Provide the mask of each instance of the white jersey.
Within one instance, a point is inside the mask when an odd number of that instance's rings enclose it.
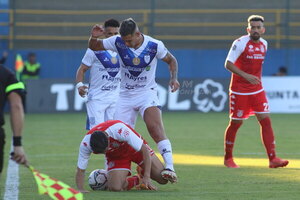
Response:
[[[113,36],[109,38],[103,40],[103,45],[105,49],[114,51],[118,53],[121,67],[121,92],[128,92],[132,91],[134,93],[142,91],[145,91],[145,89],[156,88],[155,76],[157,64],[157,59],[163,59],[167,55],[168,51],[162,42],[151,37],[143,34],[144,39],[143,44],[137,49],[127,47],[123,41],[120,36]]]
[[[106,153],[108,156],[113,154],[113,156],[120,155],[125,155],[131,152],[127,147],[128,144],[131,147],[136,151],[140,151],[144,141],[143,140],[140,135],[131,130],[130,128],[120,121],[116,120],[112,120],[100,124],[95,127],[87,133],[80,144],[78,160],[78,168],[83,169],[87,169],[88,161],[92,152],[90,145],[90,141],[91,135],[95,130],[104,131],[109,135],[109,144],[108,149]],[[122,144],[126,143],[126,145]]]
[[[117,57],[117,53],[110,51],[93,51],[88,48],[82,60],[82,63],[90,68],[90,75],[88,95],[88,100],[93,100],[98,99],[102,100],[104,99],[110,101],[114,99],[116,100],[119,94],[120,82],[121,78],[120,77],[120,65]]]

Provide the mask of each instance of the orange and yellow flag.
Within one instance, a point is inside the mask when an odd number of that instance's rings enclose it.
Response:
[[[22,72],[24,65],[22,58],[23,57],[19,54],[16,55],[15,66],[15,71],[20,73],[21,72]]]
[[[18,55],[17,53],[15,63],[15,69],[17,78],[20,82],[20,78],[22,77],[20,77],[24,67],[24,63],[23,62],[22,57],[19,53]]]
[[[30,171],[31,170],[36,181],[38,186],[39,194],[48,194],[52,199],[57,200],[83,200],[83,194],[64,183],[56,179],[52,178],[45,174],[40,173],[31,166],[29,166]]]

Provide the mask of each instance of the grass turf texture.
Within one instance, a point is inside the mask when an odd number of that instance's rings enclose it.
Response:
[[[122,193],[94,191],[84,195],[84,200],[105,199],[120,199],[129,200],[140,199],[147,200],[160,199],[189,200],[196,199],[219,200],[227,200],[290,199],[299,199],[300,193],[299,187],[300,179],[300,152],[299,148],[300,140],[299,130],[300,114],[275,114],[271,115],[277,143],[277,155],[285,159],[290,159],[291,163],[287,168],[275,169],[268,169],[268,161],[260,137],[258,124],[254,117],[248,119],[240,129],[237,136],[234,154],[237,162],[242,167],[238,169],[228,169],[223,166],[223,135],[228,122],[228,115],[224,113],[164,113],[163,118],[166,131],[172,142],[176,171],[179,177],[179,183],[160,186],[158,192],[133,190]],[[85,133],[85,113],[75,114],[27,114],[23,142],[30,162],[37,170],[54,178],[58,179],[75,188],[74,177],[76,169],[78,147]],[[36,183],[28,169],[20,166],[20,187],[19,200],[31,200],[50,199],[47,195],[38,196]],[[103,156],[92,155],[87,171],[86,178],[91,171],[97,168],[103,168]],[[149,136],[142,120],[138,119],[136,130],[143,135],[153,149],[158,152],[155,144]],[[9,139],[11,135],[9,128],[9,119],[5,118],[7,123],[5,127],[7,137],[6,156],[9,152]],[[6,174],[5,168],[0,181],[0,187],[1,199],[3,196]],[[86,189],[90,188],[86,181]],[[7,167],[7,158],[4,166]]]

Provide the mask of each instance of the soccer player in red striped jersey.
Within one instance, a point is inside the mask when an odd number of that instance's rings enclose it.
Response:
[[[275,148],[275,142],[274,135],[269,114],[269,107],[265,92],[261,82],[262,68],[267,49],[267,41],[260,37],[265,33],[264,18],[258,15],[251,15],[248,19],[248,25],[247,29],[248,35],[243,36],[234,41],[225,62],[225,68],[232,73],[229,93],[230,99],[230,121],[225,133],[225,149],[224,166],[231,168],[240,168],[233,160],[233,150],[236,134],[245,119],[255,114],[261,128],[261,135],[269,160],[269,168],[285,167],[289,162],[276,157]]]
[[[164,179],[161,173],[165,168],[154,152],[148,145],[146,141],[141,136],[141,135],[134,130],[128,125],[118,120],[109,120],[96,126],[87,133],[83,139],[80,145],[78,159],[76,178],[76,184],[80,192],[89,192],[84,189],[84,176],[88,163],[91,154],[105,154],[106,162],[106,169],[108,172],[108,190],[113,191],[120,191],[129,190],[135,186],[141,186],[143,189],[154,190],[158,189],[152,184],[150,178],[160,184],[165,184],[169,181]],[[131,175],[131,163],[134,162],[139,166],[138,171],[139,177],[135,176],[127,177]]]

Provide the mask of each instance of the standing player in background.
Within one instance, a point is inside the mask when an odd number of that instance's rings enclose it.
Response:
[[[251,15],[248,19],[248,25],[247,29],[248,35],[243,36],[234,41],[225,62],[225,66],[232,74],[230,89],[230,121],[225,133],[225,150],[224,165],[230,168],[238,168],[239,166],[234,162],[232,153],[236,134],[243,121],[251,115],[255,114],[261,128],[261,135],[269,160],[269,168],[285,167],[289,162],[276,157],[275,148],[275,142],[274,135],[269,114],[269,108],[265,92],[262,86],[261,80],[262,72],[262,64],[263,64],[267,49],[267,42],[260,36],[265,33],[264,23],[264,17],[257,15]]]
[[[5,133],[2,127],[4,124],[4,107],[7,99],[10,105],[10,117],[11,127],[13,134],[13,150],[12,159],[20,164],[27,164],[26,156],[24,150],[22,146],[22,133],[24,118],[24,112],[22,102],[22,98],[25,96],[24,85],[22,82],[18,82],[14,74],[9,70],[0,64],[0,175],[3,168],[4,155]]]
[[[76,77],[77,87],[79,95],[83,97],[87,94],[88,98],[86,103],[87,113],[87,120],[86,129],[89,130],[99,123],[112,119],[115,112],[116,103],[119,95],[120,75],[119,71],[120,67],[119,62],[117,58],[117,53],[110,51],[95,51],[95,52],[88,48],[82,60],[82,64],[80,66],[77,71]],[[120,25],[118,21],[114,19],[110,19],[104,22],[104,36],[107,38],[119,34],[119,29]],[[84,79],[84,73],[90,69],[90,75],[89,88],[82,83]]]
[[[93,51],[106,50],[106,49],[118,52],[120,57],[121,69],[121,85],[120,98],[117,104],[115,118],[122,121],[134,128],[138,112],[143,117],[150,135],[157,144],[157,146],[164,160],[166,169],[162,172],[162,176],[166,179],[172,182],[177,182],[177,177],[173,166],[172,149],[171,144],[165,133],[162,120],[160,107],[156,89],[157,85],[155,81],[155,75],[158,58],[168,63],[171,77],[170,82],[171,91],[174,92],[180,87],[177,77],[178,66],[176,58],[169,52],[162,42],[151,37],[141,33],[136,23],[133,19],[129,18],[122,22],[120,28],[120,36],[115,36],[102,40],[97,38],[103,35],[103,30],[99,25],[95,25],[92,30],[92,35],[89,41],[89,46]]]

